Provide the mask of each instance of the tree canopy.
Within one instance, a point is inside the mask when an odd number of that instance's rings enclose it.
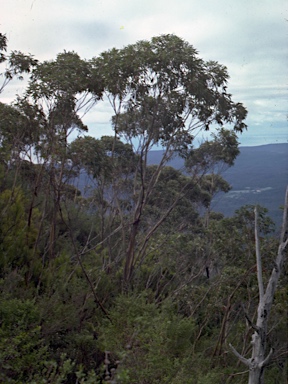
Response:
[[[228,72],[226,67],[215,62],[206,62],[199,58],[196,50],[189,43],[174,35],[163,35],[151,39],[151,41],[141,41],[119,50],[115,49],[102,53],[99,57],[92,59],[92,66],[100,75],[103,80],[105,90],[113,107],[115,114],[112,121],[115,131],[127,140],[131,140],[137,137],[141,144],[150,147],[161,142],[162,146],[170,145],[172,150],[179,150],[188,146],[192,143],[195,132],[200,129],[208,130],[213,124],[219,125],[230,124],[236,132],[242,132],[246,127],[244,122],[247,112],[241,103],[232,102],[231,94],[227,93]]]
[[[114,48],[88,60],[82,58],[75,52],[61,52],[53,59],[42,62],[20,52],[7,53],[7,37],[0,33],[0,59],[3,82],[0,92],[14,78],[28,78],[26,90],[10,104],[0,103],[0,379],[4,383],[44,383],[194,384],[247,383],[247,372],[242,372],[229,348],[229,342],[245,363],[251,351],[250,337],[255,330],[254,320],[257,316],[258,304],[257,274],[254,254],[261,249],[263,266],[262,283],[269,282],[271,268],[277,275],[277,289],[269,320],[270,333],[265,335],[264,346],[276,348],[265,368],[268,383],[280,383],[287,375],[286,316],[287,274],[279,275],[284,263],[275,268],[274,253],[285,255],[286,233],[283,228],[280,249],[272,222],[264,207],[257,207],[257,221],[251,206],[244,206],[229,218],[212,210],[211,202],[216,193],[229,191],[231,187],[224,178],[223,171],[232,166],[239,153],[238,136],[247,128],[245,122],[247,110],[228,93],[228,68],[214,61],[204,61],[192,45],[173,34],[163,35],[118,49]],[[87,126],[83,117],[93,108],[96,114],[104,101],[110,105],[112,134],[100,136]],[[169,162],[177,154],[184,159],[184,169],[174,169]],[[154,148],[161,149],[162,156],[156,164],[149,163],[149,155]],[[197,144],[197,137],[210,129],[210,137]],[[254,237],[255,221],[258,229],[256,245]]]

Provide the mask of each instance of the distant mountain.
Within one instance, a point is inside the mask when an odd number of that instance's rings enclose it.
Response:
[[[232,216],[237,208],[249,204],[254,205],[258,204],[268,209],[268,214],[274,221],[279,229],[282,219],[282,212],[280,208],[284,203],[284,198],[286,187],[288,184],[288,143],[286,144],[270,144],[261,146],[245,147],[240,147],[240,153],[235,162],[235,165],[224,172],[222,176],[232,187],[231,191],[226,194],[222,193],[217,195],[212,202],[212,209],[217,212],[221,212],[226,216]],[[79,176],[75,179],[73,183],[84,195],[88,196],[96,185],[83,169]],[[161,151],[150,151],[148,158],[148,162],[150,165],[159,163],[163,152]],[[184,168],[184,162],[182,158],[176,156],[169,163],[170,166],[180,170]]]
[[[223,213],[226,216],[232,216],[237,209],[244,205],[251,204],[253,205],[258,204],[268,209],[269,215],[275,222],[277,227],[281,224],[282,212],[280,207],[284,202],[284,196],[286,188],[288,184],[288,143],[282,144],[272,144],[250,147],[240,147],[240,154],[235,161],[235,165],[224,172],[222,176],[227,180],[232,187],[231,191],[226,194],[220,194],[215,197],[212,203],[212,210]],[[160,160],[162,151],[151,151],[149,155],[149,164],[157,164]],[[173,167],[179,169],[183,168],[184,163],[182,158],[176,157],[168,163]]]

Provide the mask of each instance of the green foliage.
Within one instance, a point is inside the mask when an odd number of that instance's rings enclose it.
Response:
[[[7,189],[0,194],[0,215],[1,219],[0,224],[0,254],[1,258],[0,265],[0,272],[2,276],[9,271],[18,268],[23,268],[23,273],[31,272],[32,253],[33,247],[36,237],[36,230],[34,226],[27,228],[26,214],[25,209],[25,198],[22,191],[18,188],[13,191]]]
[[[0,162],[4,164],[7,169],[14,167],[16,168],[20,166],[19,163],[24,163],[23,158],[32,163],[31,158],[32,155],[38,155],[40,138],[45,128],[46,121],[41,109],[36,106],[32,106],[28,101],[18,99],[16,103],[12,106],[6,105],[0,102],[0,119],[1,123],[0,128]]]
[[[35,60],[31,54],[27,55],[19,51],[12,51],[10,54],[6,55],[7,47],[7,38],[5,34],[0,33],[0,63],[6,62],[7,65],[3,73],[0,73],[0,76],[4,78],[2,85],[0,85],[0,94],[7,84],[15,77],[19,80],[23,80],[22,73],[30,73],[32,68],[36,66],[39,60]]]
[[[103,136],[100,140],[89,136],[86,136],[78,138],[71,143],[69,147],[69,156],[74,166],[82,167],[84,166],[88,174],[91,174],[94,178],[100,182],[111,183],[113,177],[117,172],[117,178],[121,175],[129,174],[134,170],[137,163],[137,158],[132,149],[131,145],[125,144],[118,139],[108,136]]]
[[[193,140],[195,131],[209,128],[212,123],[222,126],[225,122],[233,125],[236,132],[242,132],[246,127],[243,121],[248,113],[242,104],[232,102],[231,95],[226,92],[228,76],[227,69],[216,62],[205,62],[197,56],[197,52],[190,44],[176,36],[171,34],[152,38],[151,41],[139,41],[120,50],[115,49],[102,53],[99,58],[92,59],[92,65],[102,78],[106,90],[110,96],[115,115],[112,121],[115,132],[129,142],[136,137],[142,148],[149,148],[156,144],[160,144],[164,147],[168,146],[172,150],[185,153]]]
[[[255,206],[247,205],[242,207],[238,210],[236,210],[235,215],[235,222],[238,227],[245,229],[252,232],[255,226],[255,221],[254,212]],[[272,233],[274,230],[274,223],[268,215],[268,211],[266,208],[258,206],[259,214],[259,232],[265,235]]]
[[[116,372],[119,378],[121,383],[143,383],[156,383],[160,381],[163,383],[169,383],[181,365],[181,360],[191,352],[192,341],[195,329],[193,320],[184,318],[173,313],[173,306],[168,303],[159,308],[155,303],[149,301],[145,294],[143,295],[126,297],[124,296],[118,298],[113,309],[110,313],[112,323],[105,322],[102,326],[101,331],[101,337],[100,341],[103,346],[102,348],[110,351],[111,357],[115,360],[120,360],[119,367]]]
[[[31,81],[28,92],[34,98],[39,98],[43,97],[48,98],[55,97],[61,99],[64,94],[69,95],[74,95],[79,92],[80,93],[87,90],[91,85],[89,64],[84,60],[82,60],[76,52],[65,52],[58,54],[56,60],[50,61],[46,61],[37,65],[32,74]],[[99,90],[94,89],[95,94],[100,95]]]
[[[6,60],[5,54],[3,52],[6,52],[7,48],[7,39],[6,35],[5,35],[1,33],[0,34],[0,51],[2,51],[0,54],[0,63],[1,63]]]
[[[44,362],[47,357],[47,349],[41,336],[40,315],[34,302],[28,300],[23,301],[16,299],[2,299],[0,306],[0,320],[1,324],[0,333],[0,360],[1,364],[0,373],[0,380],[3,382],[9,382],[14,383],[29,382],[36,373],[44,368]]]
[[[221,175],[222,171],[232,165],[239,152],[237,134],[245,129],[246,109],[227,92],[228,71],[217,62],[201,60],[193,46],[174,35],[164,35],[105,52],[89,61],[81,59],[77,53],[64,51],[53,60],[40,63],[18,52],[7,53],[7,38],[0,33],[0,62],[6,62],[3,87],[14,77],[22,78],[22,73],[30,73],[30,80],[26,94],[12,105],[0,104],[0,311],[0,381],[6,383],[61,383],[65,384],[110,382],[143,384],[246,383],[246,375],[240,373],[235,359],[227,348],[230,341],[247,357],[250,352],[251,327],[245,324],[245,313],[254,320],[258,292],[255,265],[254,224],[253,206],[244,206],[229,219],[211,211],[210,201],[220,191],[226,192],[231,188]],[[276,350],[267,372],[268,382],[282,382],[287,370],[286,358],[286,274],[279,282],[270,321],[270,331],[267,343]],[[107,97],[113,109],[112,124],[115,134],[97,139],[82,133],[88,130],[79,117],[103,97]],[[258,207],[264,284],[270,274],[277,249],[272,223],[264,208]],[[192,147],[195,134],[216,125],[219,129],[197,149]],[[84,168],[90,179],[89,193],[83,195],[73,184]],[[148,165],[149,150],[155,145],[162,145],[163,156],[159,165]],[[186,160],[186,174],[167,165],[176,151]],[[71,141],[68,136],[76,131],[82,135]],[[227,124],[233,127],[232,132],[223,127]]]
[[[191,172],[198,168],[214,173],[222,172],[226,168],[233,165],[236,158],[239,154],[239,150],[238,146],[239,144],[236,133],[223,128],[217,130],[217,133],[210,136],[214,139],[210,141],[208,140],[202,143],[199,148],[191,150],[185,157],[185,165],[188,171]]]

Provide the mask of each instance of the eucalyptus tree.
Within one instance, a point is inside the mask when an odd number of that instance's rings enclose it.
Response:
[[[37,106],[45,114],[47,121],[47,126],[41,137],[41,157],[51,162],[53,158],[61,162],[61,156],[66,150],[68,137],[73,131],[77,130],[81,132],[87,131],[87,127],[82,123],[82,118],[101,96],[100,83],[91,77],[91,69],[89,63],[82,59],[74,52],[65,52],[58,54],[56,60],[46,61],[37,65],[32,72],[25,98]]]
[[[31,72],[32,68],[36,66],[38,62],[31,54],[25,54],[19,51],[13,51],[7,54],[7,38],[5,34],[0,33],[0,64],[5,65],[4,71],[0,73],[0,77],[2,77],[4,81],[0,85],[0,95],[4,89],[11,80],[16,77],[19,80],[23,80],[23,74]]]
[[[17,200],[19,196],[26,196],[21,201],[25,206],[26,220],[21,231],[28,237],[35,226],[35,221],[33,217],[34,209],[36,206],[35,202],[40,189],[40,178],[42,166],[33,163],[33,153],[39,142],[41,131],[45,125],[45,119],[39,111],[38,108],[34,108],[25,102],[17,102],[12,105],[0,103],[0,165],[1,173],[0,178],[1,182],[0,189],[10,196],[3,209],[0,213],[1,220],[5,220],[5,217],[15,204],[15,199]]]
[[[38,163],[42,165],[41,174],[44,173],[48,176],[43,203],[43,219],[48,218],[50,222],[49,229],[49,239],[47,239],[47,252],[53,257],[55,252],[56,229],[59,213],[64,180],[67,176],[67,164],[68,138],[73,131],[86,132],[87,128],[82,121],[83,116],[95,103],[101,96],[100,82],[91,75],[91,68],[88,62],[82,59],[74,52],[65,52],[58,54],[55,60],[40,63],[33,69],[26,93],[21,101],[38,110],[43,117],[45,121],[40,133],[38,142],[34,149],[34,155]]]
[[[69,158],[74,169],[84,169],[90,178],[90,184],[93,187],[88,194],[89,210],[96,213],[100,221],[98,226],[99,236],[92,242],[101,243],[103,247],[107,246],[109,253],[109,264],[112,259],[111,244],[112,237],[111,233],[120,225],[123,230],[125,225],[124,220],[124,212],[128,211],[131,204],[133,185],[132,180],[132,176],[137,166],[138,157],[134,152],[130,144],[125,144],[119,139],[109,136],[104,136],[99,139],[94,138],[90,136],[79,137],[70,143],[68,154]]]
[[[169,159],[176,153],[186,156],[195,137],[199,132],[207,130],[216,125],[221,127],[225,124],[229,124],[238,133],[242,132],[246,127],[244,122],[247,112],[243,104],[232,101],[232,96],[227,91],[228,73],[226,67],[214,61],[205,61],[200,58],[195,48],[187,42],[174,35],[162,35],[151,39],[151,41],[141,41],[120,49],[113,49],[102,53],[99,57],[92,59],[91,63],[94,71],[102,78],[105,93],[112,107],[114,115],[112,121],[115,138],[120,137],[123,141],[132,145],[139,157],[137,171],[134,175],[133,207],[125,235],[126,239],[125,263],[123,278],[126,285],[130,281],[134,267],[137,262],[139,245],[139,227],[143,212],[148,200],[152,194],[161,172]],[[146,180],[148,151],[159,146],[164,150],[160,163],[155,169],[147,184]],[[157,222],[161,224],[173,208],[174,202],[171,207],[163,213],[162,218]],[[157,223],[152,228],[158,229]]]
[[[202,188],[210,195],[210,200],[206,208],[205,222],[207,227],[211,212],[211,204],[212,198],[220,192],[224,192],[227,193],[231,188],[229,184],[222,177],[223,172],[228,168],[234,165],[234,162],[239,153],[239,144],[236,132],[225,129],[221,127],[211,134],[213,140],[205,140],[198,148],[190,150],[185,159],[185,168],[187,173],[194,175],[203,175],[201,178],[201,182]]]
[[[31,116],[26,116],[20,112],[16,105],[11,106],[0,102],[0,167],[7,171],[7,164],[17,164],[19,169],[19,159],[25,157],[35,137],[31,132],[30,125],[32,123],[34,130],[36,124],[32,121]],[[0,95],[6,86],[14,79],[23,80],[25,74],[31,74],[34,67],[38,64],[38,60],[34,59],[31,54],[25,54],[19,51],[15,51],[7,52],[8,42],[6,35],[0,32],[0,76],[1,80],[0,87]]]
[[[206,140],[197,148],[189,151],[189,152],[185,158],[185,165],[186,169],[189,173],[210,172],[208,174],[219,175],[225,171],[229,167],[233,166],[236,158],[239,154],[239,144],[236,132],[221,127],[211,134],[213,140]]]

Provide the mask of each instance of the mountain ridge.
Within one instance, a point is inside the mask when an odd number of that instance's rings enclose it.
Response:
[[[222,177],[231,185],[232,189],[227,193],[219,193],[212,201],[211,207],[213,211],[219,212],[230,218],[234,214],[236,210],[245,205],[254,205],[258,204],[268,209],[268,214],[276,224],[276,228],[279,229],[282,221],[282,211],[280,207],[284,204],[285,191],[288,184],[288,143],[279,143],[256,146],[247,146],[239,147],[240,153],[236,159],[234,165],[223,172]],[[74,180],[73,185],[79,189],[84,196],[88,196],[96,185],[83,169],[79,176]],[[148,155],[148,165],[159,164],[163,150],[152,150]],[[180,170],[184,170],[184,160],[178,156],[176,156],[169,161],[168,165]]]
[[[239,146],[240,152],[233,166],[223,172],[222,176],[232,187],[231,191],[226,194],[220,193],[212,200],[212,210],[223,213],[226,216],[232,216],[237,209],[244,205],[254,205],[258,204],[268,209],[268,214],[275,222],[277,227],[281,226],[282,212],[280,208],[284,203],[284,197],[286,188],[288,184],[288,143],[275,143],[256,146]],[[148,164],[155,164],[159,163],[162,150],[150,152],[148,159]],[[184,160],[176,156],[167,164],[177,169],[182,169],[184,165]]]

